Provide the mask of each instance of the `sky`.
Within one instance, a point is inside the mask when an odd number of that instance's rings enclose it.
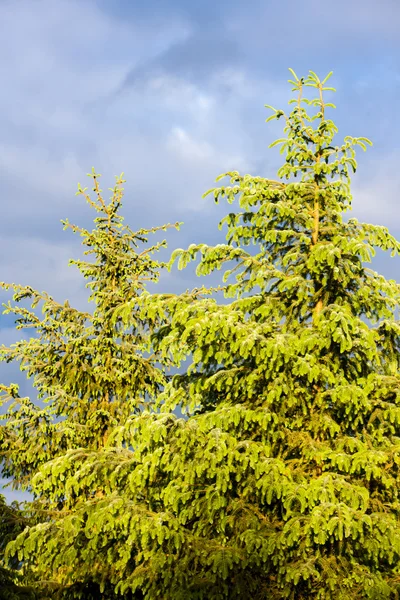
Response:
[[[353,215],[360,220],[387,226],[400,239],[400,158],[398,104],[400,88],[400,2],[396,0],[339,0],[324,2],[313,0],[246,0],[202,0],[0,0],[0,75],[3,82],[0,98],[0,206],[0,280],[30,285],[86,311],[88,293],[77,270],[68,266],[68,259],[81,257],[79,237],[62,230],[61,218],[90,228],[93,216],[82,197],[75,195],[77,184],[88,185],[92,166],[102,174],[102,189],[114,186],[115,176],[124,171],[126,181],[123,214],[132,230],[183,221],[182,230],[167,232],[168,251],[202,241],[209,244],[224,242],[223,233],[218,231],[217,223],[228,210],[227,205],[216,207],[211,198],[200,198],[220,173],[232,170],[274,178],[282,160],[278,150],[267,146],[281,135],[281,123],[266,124],[266,103],[287,110],[290,96],[289,66],[301,77],[313,70],[322,78],[332,69],[331,83],[337,90],[334,100],[337,107],[332,116],[339,128],[339,142],[346,134],[371,138],[374,147],[358,154],[359,168],[353,179]],[[159,291],[178,292],[199,285],[192,270],[181,272],[176,269],[160,278]],[[22,395],[32,391],[17,365],[0,365],[1,383],[19,382]],[[384,276],[397,279],[400,259],[379,255],[373,264]],[[0,316],[0,344],[8,345],[24,337],[14,330],[12,319]],[[17,492],[6,491],[7,499],[21,497]]]

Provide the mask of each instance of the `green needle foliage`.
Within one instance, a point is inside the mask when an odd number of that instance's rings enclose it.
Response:
[[[71,260],[87,280],[95,307],[91,314],[71,308],[68,301],[61,305],[47,294],[14,284],[0,284],[3,289],[13,289],[16,304],[8,303],[4,312],[15,315],[18,329],[32,328],[36,335],[11,346],[0,348],[0,359],[7,362],[19,361],[22,369],[32,379],[42,406],[27,398],[20,398],[17,385],[1,386],[1,404],[10,404],[2,418],[4,423],[0,428],[0,453],[2,475],[11,478],[13,487],[32,492],[35,500],[29,505],[35,521],[18,539],[26,541],[24,548],[16,554],[26,567],[32,565],[37,589],[58,591],[67,585],[66,597],[99,598],[100,581],[107,588],[107,573],[101,571],[101,560],[77,566],[69,547],[76,541],[73,528],[69,530],[58,522],[70,514],[79,522],[79,505],[98,499],[109,505],[94,472],[88,472],[85,489],[76,494],[72,486],[67,490],[56,484],[51,494],[47,486],[35,485],[35,480],[50,461],[62,464],[68,451],[75,451],[75,467],[106,444],[110,432],[133,415],[149,411],[158,393],[168,380],[164,372],[169,360],[160,359],[160,353],[151,352],[150,335],[157,323],[157,316],[144,322],[136,310],[132,312],[131,328],[122,328],[120,321],[113,318],[114,310],[123,303],[136,301],[144,291],[147,282],[157,281],[160,269],[165,267],[150,256],[166,244],[165,240],[150,247],[146,246],[148,234],[167,229],[170,225],[134,232],[124,224],[119,212],[122,200],[124,180],[121,175],[117,180],[110,203],[104,203],[97,175],[93,169],[95,200],[80,185],[78,191],[98,214],[93,232],[63,221],[64,226],[82,235],[86,255],[92,255],[92,261]],[[116,460],[127,455],[128,449],[117,449]],[[22,307],[20,302],[29,299],[32,310]],[[34,310],[38,305],[42,306],[42,319]],[[56,532],[64,539],[64,548]]]
[[[227,172],[231,184],[210,191],[217,202],[222,198],[239,203],[239,210],[228,215],[219,226],[227,225],[227,244],[211,247],[201,244],[174,253],[171,262],[178,258],[180,268],[200,254],[199,275],[205,275],[231,261],[238,263],[223,278],[236,274],[236,281],[226,286],[226,296],[235,298],[229,306],[218,306],[210,300],[183,307],[158,336],[156,346],[175,355],[182,352],[182,338],[194,361],[186,373],[173,379],[162,396],[168,409],[179,403],[194,415],[185,423],[177,422],[164,436],[172,472],[163,503],[177,516],[187,537],[185,551],[176,547],[172,567],[196,598],[397,598],[400,590],[399,560],[400,556],[399,490],[400,436],[399,322],[394,315],[400,299],[400,286],[365,267],[377,248],[399,254],[400,244],[385,228],[343,219],[351,206],[350,173],[356,170],[354,146],[370,144],[368,139],[347,137],[340,146],[333,141],[338,128],[326,115],[325,91],[333,91],[315,73],[302,80],[293,73],[294,108],[289,115],[272,108],[272,118],[284,119],[286,136],[270,146],[280,145],[286,161],[278,171],[279,181]],[[305,86],[318,90],[316,99],[302,97]],[[186,562],[192,565],[190,579],[183,576]],[[256,246],[256,254],[245,251],[249,244]]]
[[[11,505],[7,505],[4,496],[0,495],[0,600],[37,600],[37,596],[32,585],[23,585],[30,580],[29,573],[22,573],[16,557],[7,564],[4,561],[6,545],[25,529],[25,527],[31,524],[29,519],[18,504],[14,501]]]
[[[202,289],[180,296],[143,294],[129,298],[130,286],[101,314],[111,333],[116,326],[121,339],[141,322],[151,324],[148,341],[162,366],[179,366],[184,358],[192,359],[189,367],[169,381],[156,370],[148,375],[160,388],[145,388],[156,403],[107,417],[107,428],[93,428],[86,415],[92,396],[117,384],[114,370],[111,381],[106,378],[113,362],[104,364],[104,379],[86,397],[93,366],[73,393],[81,397],[83,438],[74,425],[68,442],[51,456],[42,436],[43,456],[36,464],[22,442],[25,423],[34,423],[30,412],[6,422],[4,437],[6,473],[21,481],[28,476],[32,490],[48,510],[46,520],[25,530],[7,549],[10,556],[16,554],[41,577],[59,581],[65,588],[66,598],[90,598],[81,585],[87,581],[99,585],[101,597],[177,600],[284,599],[396,599],[400,591],[400,511],[399,492],[400,434],[399,322],[395,317],[400,297],[400,286],[365,267],[377,247],[397,255],[400,244],[385,228],[343,219],[351,207],[350,174],[356,170],[354,147],[371,144],[366,138],[345,137],[343,144],[335,145],[336,126],[326,115],[325,91],[333,91],[312,72],[300,80],[292,71],[295,96],[290,114],[274,109],[272,118],[285,120],[285,138],[277,141],[286,160],[275,180],[228,172],[229,184],[210,191],[218,203],[223,198],[239,207],[219,223],[227,228],[227,243],[211,247],[201,243],[173,253],[170,266],[179,258],[180,269],[198,257],[197,275],[206,275],[233,262],[232,268],[225,272],[223,290],[232,303],[220,306],[215,299],[198,297],[213,290]],[[72,396],[69,380],[54,358],[35,363],[39,386],[47,381],[43,372],[57,373],[52,381],[59,397]],[[74,357],[79,355],[81,342],[76,330],[70,331]],[[309,100],[302,96],[305,87],[316,88],[317,98]],[[74,423],[74,409],[64,406],[65,423]],[[112,278],[103,282],[104,299],[112,289]],[[178,405],[187,417],[179,419],[173,412]],[[30,358],[39,354],[33,343]],[[31,425],[30,436],[41,428]],[[103,324],[96,333],[102,341]],[[102,270],[92,274],[95,282]]]

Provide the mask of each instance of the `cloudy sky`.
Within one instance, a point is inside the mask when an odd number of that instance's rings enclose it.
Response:
[[[80,238],[62,230],[60,219],[67,217],[73,222],[89,227],[92,216],[83,199],[74,195],[78,181],[86,185],[86,175],[93,165],[101,175],[104,190],[114,185],[114,176],[124,172],[127,180],[123,214],[133,230],[179,221],[186,223],[179,233],[168,233],[169,250],[196,242],[216,243],[224,240],[216,225],[227,209],[200,198],[220,173],[232,169],[273,178],[281,160],[278,150],[268,150],[268,144],[280,135],[281,124],[265,125],[266,103],[286,109],[290,94],[288,66],[304,77],[311,68],[322,77],[333,69],[332,85],[336,87],[334,119],[339,127],[339,135],[367,136],[375,143],[366,155],[359,154],[359,170],[353,181],[354,217],[387,226],[400,238],[400,160],[398,102],[400,87],[400,4],[398,0],[340,0],[331,3],[314,0],[246,0],[202,0],[0,0],[0,71],[3,84],[0,99],[0,163],[1,235],[0,279],[48,291],[58,300],[67,299],[78,308],[86,308],[87,293],[77,271],[67,266],[68,258],[80,256]],[[175,271],[161,280],[160,291],[181,291],[196,284],[192,272]],[[398,278],[399,259],[379,257],[374,265],[387,276]],[[10,319],[0,318],[0,343],[9,344],[19,338]],[[1,382],[19,381],[23,394],[28,388],[16,367],[0,366]]]

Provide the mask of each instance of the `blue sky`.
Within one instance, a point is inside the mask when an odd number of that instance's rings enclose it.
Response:
[[[127,182],[123,214],[133,230],[182,220],[185,224],[179,233],[168,234],[169,250],[196,242],[218,243],[223,240],[216,224],[228,208],[200,198],[220,173],[231,169],[274,178],[281,158],[277,149],[269,150],[267,145],[281,134],[281,124],[265,125],[266,103],[286,109],[290,94],[288,66],[304,77],[310,68],[322,76],[333,70],[332,86],[336,87],[334,119],[339,127],[339,138],[349,135],[370,137],[375,145],[365,154],[359,153],[359,170],[353,180],[354,216],[362,220],[390,226],[392,232],[400,238],[400,160],[398,104],[400,88],[400,4],[399,0],[269,1],[122,0],[0,0],[0,71],[3,84],[0,99],[0,196],[2,205],[0,279],[48,291],[58,299],[86,309],[87,292],[77,271],[67,266],[68,258],[80,256],[80,238],[62,230],[61,218],[89,227],[93,216],[81,197],[74,196],[78,181],[84,185],[92,165],[103,175],[102,186],[105,190],[114,184],[114,176],[124,171]],[[197,284],[192,271],[174,272],[162,278],[159,290],[179,292]],[[379,256],[374,265],[388,277],[397,278],[399,260]],[[19,338],[9,319],[0,318],[0,343],[9,344]],[[17,366],[0,365],[0,381],[24,383]],[[30,390],[29,385],[22,385],[23,394]]]

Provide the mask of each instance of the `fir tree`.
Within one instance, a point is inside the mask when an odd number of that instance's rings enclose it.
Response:
[[[395,313],[400,298],[400,287],[366,267],[376,247],[398,253],[400,244],[385,228],[343,219],[351,207],[350,172],[356,170],[354,146],[371,144],[366,138],[346,137],[340,146],[333,142],[338,129],[327,116],[323,91],[332,90],[311,71],[308,77],[291,81],[297,95],[290,115],[274,108],[272,118],[284,119],[286,137],[276,142],[287,157],[275,180],[229,172],[230,184],[210,191],[217,202],[223,198],[239,206],[220,223],[227,226],[227,243],[211,247],[200,244],[173,253],[171,264],[179,257],[179,267],[200,256],[197,273],[204,276],[232,261],[237,264],[225,274],[225,294],[233,302],[220,306],[214,298],[198,298],[199,289],[180,297],[144,294],[114,308],[111,322],[129,330],[139,318],[158,322],[151,334],[153,349],[168,366],[191,356],[192,365],[161,388],[153,408],[112,424],[105,442],[88,451],[72,447],[55,459],[41,463],[31,484],[37,495],[54,504],[61,494],[67,510],[57,512],[54,522],[29,528],[8,547],[10,555],[16,552],[46,573],[61,569],[68,584],[83,577],[88,564],[106,574],[105,581],[125,598],[139,593],[145,600],[214,599],[395,599],[400,591],[399,463],[400,459],[399,325]],[[317,89],[317,98],[310,101],[303,97],[304,86]],[[178,404],[187,415],[184,420],[172,414]],[[254,243],[256,253],[245,250]]]
[[[92,562],[77,563],[73,548],[80,541],[74,537],[75,524],[81,522],[80,506],[98,501],[112,512],[113,501],[105,495],[95,472],[87,472],[86,488],[75,494],[72,485],[67,492],[62,486],[52,490],[50,480],[41,487],[34,484],[35,477],[50,463],[59,464],[68,452],[74,450],[74,467],[104,446],[111,431],[132,416],[149,410],[158,392],[166,383],[165,367],[168,363],[150,349],[150,335],[157,322],[157,317],[144,321],[138,313],[130,328],[122,330],[120,320],[113,319],[113,311],[122,303],[133,302],[141,296],[148,282],[158,281],[160,269],[165,267],[150,256],[166,244],[165,240],[150,247],[146,246],[149,234],[168,229],[170,225],[134,232],[124,224],[120,212],[124,181],[121,174],[117,181],[109,204],[104,202],[97,175],[93,169],[95,200],[80,185],[78,191],[98,214],[93,232],[63,221],[64,227],[82,235],[86,255],[92,255],[93,261],[71,260],[87,280],[95,307],[93,312],[83,312],[70,306],[68,300],[62,305],[48,295],[20,285],[1,283],[1,288],[14,291],[14,304],[8,302],[4,312],[15,315],[18,329],[32,328],[37,336],[0,349],[0,359],[7,362],[20,361],[21,369],[32,379],[42,406],[29,398],[20,398],[17,385],[1,386],[3,404],[10,403],[0,428],[0,452],[2,475],[12,479],[13,488],[31,491],[35,499],[27,506],[33,518],[20,537],[27,540],[24,552],[17,553],[25,568],[32,566],[32,579],[39,593],[63,594],[68,598],[99,598],[101,586],[103,598],[114,597],[113,587],[109,582],[109,565],[104,566],[100,552]],[[126,448],[115,449],[115,462],[130,460],[130,451]],[[68,528],[62,529],[63,517],[73,516]],[[32,310],[23,307],[20,302],[30,300]],[[59,543],[57,532],[62,536],[68,548]],[[34,311],[38,305],[42,306],[42,318]],[[40,545],[40,536],[47,536],[46,545]],[[95,527],[88,525],[94,535]]]
[[[340,146],[333,141],[338,129],[325,113],[335,105],[323,100],[330,74],[321,82],[315,73],[300,79],[293,73],[294,108],[288,116],[276,108],[267,120],[284,118],[286,137],[276,141],[286,159],[275,180],[229,172],[230,185],[211,190],[216,202],[225,197],[230,204],[238,200],[239,211],[230,213],[219,225],[227,225],[227,244],[211,247],[201,244],[173,253],[181,268],[200,253],[199,275],[205,275],[231,261],[238,263],[223,278],[236,274],[236,282],[226,286],[225,295],[235,300],[226,307],[209,300],[176,310],[172,323],[159,333],[157,346],[174,355],[193,353],[193,363],[186,373],[174,377],[162,396],[169,411],[178,403],[195,416],[168,431],[165,461],[175,465],[163,497],[166,509],[174,511],[186,535],[185,551],[176,548],[169,568],[180,574],[181,586],[196,598],[396,598],[400,590],[399,562],[400,554],[399,492],[400,436],[399,322],[395,313],[400,299],[400,286],[366,267],[377,248],[399,254],[400,244],[385,228],[343,218],[351,206],[350,173],[356,171],[355,146],[366,149],[369,139],[346,137]],[[317,98],[310,100],[303,97],[304,86],[317,89]],[[254,255],[244,249],[251,243],[258,248]],[[156,573],[157,567],[150,557],[146,565]],[[188,577],[183,575],[186,563],[193,566]],[[149,598],[156,597],[155,588],[149,585]],[[157,572],[167,591],[165,576]]]

